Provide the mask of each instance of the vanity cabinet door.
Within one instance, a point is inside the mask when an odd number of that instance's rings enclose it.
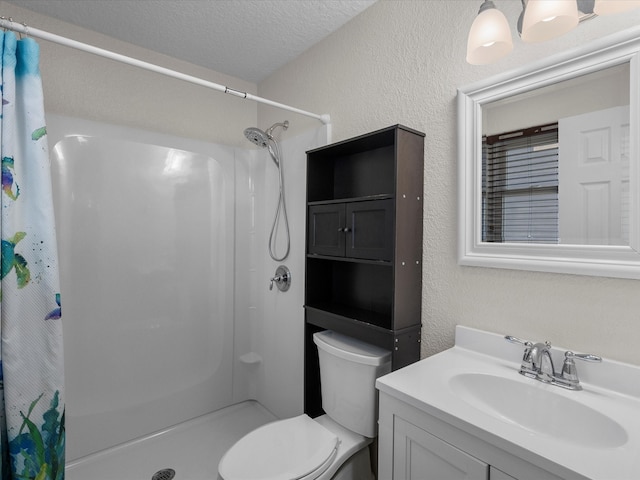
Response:
[[[489,480],[489,465],[471,456],[397,416],[394,420],[393,435],[393,480]]]
[[[509,475],[493,467],[490,467],[490,480],[517,480],[516,478]]]

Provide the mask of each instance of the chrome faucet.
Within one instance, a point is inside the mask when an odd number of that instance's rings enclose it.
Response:
[[[559,374],[556,372],[551,354],[551,344],[548,342],[534,344],[528,341],[524,341],[516,337],[510,336],[505,336],[505,340],[515,343],[522,344],[525,349],[519,373],[530,378],[555,385],[572,390],[582,390],[574,360],[575,359],[592,362],[601,362],[602,358],[592,354],[579,354],[569,351],[565,352],[565,357],[562,369]]]
[[[548,341],[544,343],[538,343],[534,344],[530,351],[531,362],[532,368],[536,374],[537,379],[546,382],[551,382],[555,374],[555,370],[550,352],[551,345]]]

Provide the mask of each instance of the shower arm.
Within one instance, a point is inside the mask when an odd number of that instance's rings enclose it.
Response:
[[[266,134],[269,138],[273,140],[274,139],[272,135],[275,128],[280,127],[281,127],[285,130],[287,130],[289,126],[289,123],[286,119],[284,122],[280,123],[276,123],[274,124],[266,130]]]
[[[11,30],[29,36],[41,39],[103,57],[170,77],[242,98],[271,106],[316,119],[326,125],[330,124],[330,116],[326,114],[320,115],[247,93],[232,89],[228,87],[193,76],[110,51],[48,32],[15,22],[12,18],[0,17],[0,28]]]

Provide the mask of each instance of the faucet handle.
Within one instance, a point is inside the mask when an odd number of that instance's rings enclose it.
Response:
[[[590,362],[601,362],[602,358],[596,355],[590,354],[577,354],[571,351],[566,351],[562,371],[558,380],[560,385],[573,390],[581,390],[582,388],[580,385],[576,366],[575,365],[574,359]]]
[[[533,346],[534,346],[532,342],[523,340],[514,336],[508,335],[503,338],[509,342],[523,345],[525,347],[521,363],[520,373],[526,376],[534,376],[535,373],[531,356],[531,351]]]
[[[508,341],[512,343],[520,344],[528,348],[530,348],[533,346],[532,342],[526,341],[514,336],[508,335],[507,334],[504,338]]]
[[[566,353],[565,351],[565,358],[573,358],[585,361],[592,362],[602,362],[602,358],[599,356],[592,354],[578,354],[571,351],[567,351]]]

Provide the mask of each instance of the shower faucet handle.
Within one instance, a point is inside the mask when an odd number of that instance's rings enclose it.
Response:
[[[274,282],[277,283],[281,282],[282,281],[282,277],[279,275],[275,276],[270,279],[269,291],[273,289]]]
[[[279,290],[283,292],[287,291],[289,289],[291,282],[291,274],[288,268],[283,265],[279,265],[275,273],[275,276],[270,279],[270,283],[269,290],[272,290],[275,283]]]

